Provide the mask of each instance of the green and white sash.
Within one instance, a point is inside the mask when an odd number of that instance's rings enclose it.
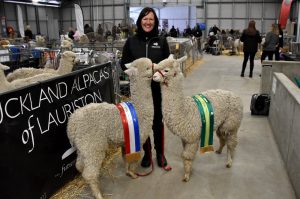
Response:
[[[193,96],[192,97],[197,105],[200,115],[202,124],[200,144],[200,153],[206,153],[204,152],[214,151],[213,146],[213,136],[214,128],[213,130],[214,124],[214,114],[212,106],[210,102],[206,97],[201,94]]]

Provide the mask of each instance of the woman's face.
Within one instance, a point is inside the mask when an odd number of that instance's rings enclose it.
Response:
[[[147,32],[151,32],[153,29],[155,24],[155,20],[153,12],[149,12],[148,15],[144,16],[141,21],[141,25],[144,31]]]

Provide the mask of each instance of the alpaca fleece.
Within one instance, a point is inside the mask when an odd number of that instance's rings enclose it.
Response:
[[[57,70],[56,70],[49,68],[38,68],[40,69],[34,68],[20,68],[8,74],[6,78],[7,78],[7,81],[11,82],[18,79],[22,79],[31,77],[44,73],[50,73],[58,75],[64,75],[70,73],[72,70],[76,61],[76,55],[74,52],[70,51],[66,51],[62,54],[62,58],[60,60],[59,66]]]
[[[161,70],[161,73],[156,72],[152,78],[156,81],[161,82],[162,86],[162,97],[163,115],[165,123],[170,131],[181,138],[183,146],[182,158],[184,163],[184,168],[185,172],[183,180],[187,182],[190,178],[190,174],[192,169],[192,163],[199,148],[200,139],[200,135],[202,124],[198,108],[191,96],[184,96],[182,83],[183,79],[183,76],[180,70],[179,61],[171,58],[169,58],[162,61],[154,67],[157,70]],[[212,104],[214,112],[214,129],[219,137],[220,145],[219,149],[215,152],[221,153],[224,146],[227,144],[228,153],[227,154],[227,167],[231,167],[235,149],[237,145],[237,131],[240,126],[243,114],[243,107],[242,100],[232,92],[218,89],[219,90],[208,90],[204,92],[194,93],[197,94],[203,94]]]
[[[124,146],[124,132],[121,117],[118,108],[113,104],[104,103],[93,103],[76,110],[69,118],[67,129],[68,136],[71,144],[77,148],[77,155],[76,168],[81,172],[83,177],[90,186],[94,195],[98,199],[102,199],[100,189],[100,185],[98,182],[100,166],[105,156],[105,151],[108,150],[108,146],[112,145],[117,147]],[[150,134],[152,130],[152,122],[154,113],[151,90],[152,66],[151,60],[147,58],[141,58],[134,61],[131,65],[125,72],[129,75],[130,81],[131,101],[135,108],[138,118],[140,133],[140,143],[143,144]],[[131,164],[126,164],[126,173],[136,179],[135,169],[137,165],[135,162]]]

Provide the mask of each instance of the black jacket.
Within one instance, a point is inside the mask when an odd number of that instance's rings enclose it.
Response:
[[[153,63],[158,63],[164,59],[168,58],[170,54],[169,47],[167,41],[165,37],[157,37],[147,38],[147,37],[135,35],[129,38],[128,38],[123,48],[121,65],[123,70],[127,70],[124,64],[129,63],[133,61],[138,58],[147,57],[152,60]]]
[[[257,52],[258,47],[258,43],[261,43],[262,39],[260,35],[259,31],[256,31],[256,34],[252,35],[246,32],[248,31],[244,30],[241,37],[240,36],[240,41],[244,42],[243,43],[243,51],[245,52],[249,52],[253,53]]]

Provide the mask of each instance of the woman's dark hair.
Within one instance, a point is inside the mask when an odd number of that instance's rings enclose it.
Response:
[[[146,8],[143,8],[139,15],[139,16],[136,23],[137,27],[136,33],[139,35],[146,35],[153,36],[157,36],[159,32],[158,29],[159,22],[158,18],[154,9],[149,7],[144,7]],[[142,18],[146,16],[151,12],[155,15],[154,16],[155,21],[153,29],[152,28],[151,32],[147,33],[144,31],[141,25]]]
[[[256,33],[255,21],[253,20],[251,20],[248,25],[248,29],[247,27],[246,32],[250,35],[255,35]]]

